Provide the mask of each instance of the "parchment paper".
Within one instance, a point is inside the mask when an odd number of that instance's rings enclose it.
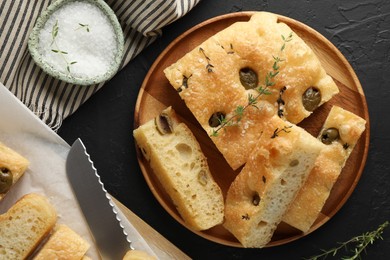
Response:
[[[60,137],[38,118],[5,87],[0,82],[0,141],[25,157],[31,162],[28,169],[22,177],[0,203],[0,214],[5,213],[19,198],[28,193],[34,192],[46,196],[57,211],[58,217],[57,223],[66,224],[91,244],[91,248],[88,251],[87,255],[93,259],[100,259],[100,257],[91,235],[86,221],[80,209],[67,178],[65,170],[65,162],[70,146]],[[124,216],[122,212],[117,209],[122,218],[122,222],[134,248],[145,251],[152,255],[155,255],[145,241]]]

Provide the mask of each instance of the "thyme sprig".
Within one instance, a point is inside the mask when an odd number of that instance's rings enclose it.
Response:
[[[293,127],[291,126],[284,126],[284,127],[280,129],[278,128],[275,129],[272,136],[271,135],[271,139],[273,139],[279,136],[279,133],[283,132],[288,133],[292,131],[288,130]]]
[[[88,24],[77,23],[79,24],[79,27],[75,29],[78,30],[83,28],[88,32],[90,32],[90,28]]]
[[[210,59],[205,53],[204,49],[200,47],[199,50],[203,55],[205,58],[207,62],[206,69],[209,73],[212,72],[213,72],[213,70],[214,66],[210,63]]]
[[[53,44],[55,48],[50,50],[53,52],[59,54],[66,64],[66,68],[69,74],[70,72],[70,66],[77,63],[77,61],[73,61],[69,62],[65,56],[66,54],[67,56],[68,52],[60,49],[57,42],[57,37],[59,30],[58,21],[57,19],[54,25],[53,25],[51,33],[52,37],[52,41],[50,46],[53,46]]]
[[[275,85],[274,78],[279,74],[280,66],[280,62],[285,61],[278,56],[272,56],[274,61],[272,66],[272,70],[267,73],[264,80],[264,85],[261,85],[255,89],[258,93],[256,95],[248,94],[248,103],[245,105],[239,105],[234,111],[233,115],[228,119],[223,115],[218,119],[220,124],[217,128],[212,130],[210,136],[217,137],[219,132],[226,127],[230,126],[234,126],[238,124],[242,119],[245,110],[249,107],[254,107],[258,109],[257,104],[259,98],[263,95],[269,95],[273,93],[267,89]],[[292,32],[286,37],[281,35],[283,42],[279,52],[283,52],[288,41],[289,43],[292,39]],[[200,48],[200,50],[205,56],[203,49]]]
[[[339,246],[333,248],[328,250],[322,250],[323,253],[318,255],[312,256],[309,258],[305,258],[308,260],[315,260],[324,259],[329,256],[335,256],[340,250],[344,249],[350,252],[347,252],[353,255],[349,256],[344,256],[340,259],[344,260],[348,260],[361,259],[361,254],[366,251],[366,247],[374,242],[379,239],[383,240],[382,234],[385,228],[389,225],[389,221],[386,221],[377,228],[377,229],[352,238],[344,242],[339,243]],[[348,246],[355,245],[355,248],[348,250]]]

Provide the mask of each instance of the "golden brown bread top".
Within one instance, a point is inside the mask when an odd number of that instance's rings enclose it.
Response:
[[[291,123],[298,123],[311,113],[303,108],[301,98],[305,90],[311,86],[321,89],[322,97],[321,105],[339,91],[332,78],[327,75],[320,62],[308,45],[285,24],[278,22],[276,14],[264,12],[254,13],[248,22],[237,22],[211,37],[169,67],[163,71],[173,87],[181,92],[179,93],[195,116],[203,126],[206,122],[202,118],[202,113],[206,113],[206,120],[214,111],[205,111],[215,102],[222,106],[225,100],[234,100],[234,97],[239,97],[248,92],[240,82],[239,71],[244,68],[249,68],[257,72],[259,84],[264,85],[266,74],[272,71],[275,56],[281,58],[279,73],[275,78],[275,86],[269,89],[275,94],[266,97],[272,104],[276,103],[280,89],[285,86],[289,87],[284,94],[286,100],[285,116]],[[292,33],[291,41],[284,43],[282,36],[286,38]],[[285,44],[285,48],[281,52],[281,47]],[[185,78],[185,87],[182,83]]]
[[[210,135],[215,128],[209,125],[209,120],[213,114],[220,112],[228,118],[234,116],[237,107],[247,105],[249,94],[255,96],[259,93],[253,89],[246,89],[240,79],[240,71],[247,69],[254,71],[258,79],[258,86],[265,86],[266,75],[270,72],[275,73],[274,67],[275,57],[279,58],[277,74],[272,80],[275,85],[267,87],[271,95],[261,95],[257,105],[260,109],[256,111],[245,110],[242,120],[234,127],[226,127],[217,138],[212,138],[214,142],[232,168],[236,169],[245,163],[255,140],[259,139],[265,121],[281,109],[284,117],[292,123],[298,123],[312,113],[304,108],[302,98],[303,93],[310,87],[315,87],[321,92],[322,98],[319,105],[325,102],[339,91],[331,77],[327,75],[320,62],[308,45],[285,24],[278,22],[276,14],[262,12],[254,13],[248,22],[238,22],[219,32],[202,43],[176,62],[164,70],[166,76],[206,132]],[[280,97],[283,101],[284,105],[279,106],[277,101]]]

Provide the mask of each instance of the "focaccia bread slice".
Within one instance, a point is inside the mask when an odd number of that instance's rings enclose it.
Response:
[[[207,126],[212,113],[219,112],[229,113],[231,111],[221,111],[225,101],[252,91],[251,89],[260,85],[265,86],[266,77],[270,72],[278,74],[270,80],[275,81],[273,86],[268,89],[273,94],[263,96],[279,110],[278,101],[281,91],[283,92],[282,98],[284,102],[282,112],[286,119],[293,123],[298,123],[311,114],[314,109],[330,99],[334,95],[338,93],[338,87],[322,66],[318,58],[310,47],[284,23],[279,22],[276,14],[265,12],[257,12],[246,22],[237,22],[212,36],[181,58],[177,62],[166,68],[164,72],[171,85],[175,88],[202,126]],[[275,58],[279,58],[278,66],[274,68]],[[313,101],[302,101],[305,94],[307,100]],[[309,89],[313,89],[308,93],[304,93]],[[221,106],[216,108],[215,103]]]
[[[339,91],[337,86],[331,77],[327,75],[319,60],[306,43],[285,24],[279,22],[275,14],[264,12],[253,13],[249,22],[237,22],[214,35],[186,54],[175,63],[165,69],[164,72],[171,85],[176,89],[183,100],[205,131],[210,135],[219,127],[213,123],[216,116],[221,115],[226,118],[233,117],[236,113],[237,108],[247,106],[250,98],[259,95],[259,85],[269,94],[261,94],[256,105],[261,108],[261,113],[245,111],[242,120],[234,127],[227,127],[219,132],[220,136],[211,138],[234,171],[245,163],[254,144],[261,134],[262,128],[269,117],[276,114],[293,123],[297,123],[311,114],[314,109],[330,99]],[[270,86],[266,88],[266,81],[272,82]],[[269,73],[273,73],[274,77],[270,78]]]
[[[52,230],[57,220],[57,213],[46,197],[35,193],[30,193],[22,197],[5,213],[0,216],[0,259],[26,259]]]
[[[223,219],[224,204],[222,192],[220,188],[213,178],[208,167],[207,159],[204,155],[197,140],[187,125],[180,121],[171,107],[169,107],[153,120],[151,120],[137,128],[133,133],[137,144],[140,148],[144,156],[149,162],[151,167],[165,190],[172,200],[181,216],[187,225],[195,230],[205,230],[222,223]]]
[[[333,186],[340,174],[348,158],[364,130],[366,121],[362,118],[337,106],[333,106],[328,116],[318,137],[318,139],[327,144],[318,157],[312,170],[307,180],[289,209],[283,218],[284,222],[304,232],[308,232],[311,227],[319,215],[325,203],[329,196]]]
[[[39,251],[33,258],[35,260],[57,259],[78,260],[83,258],[90,246],[89,243],[69,227],[63,224],[59,224],[54,228],[54,232]]]
[[[0,144],[0,202],[4,198],[6,194],[10,189],[20,178],[24,173],[29,165],[29,161],[24,157],[12,149],[1,143]]]
[[[213,128],[208,125],[203,127],[208,131],[213,142],[231,167],[236,170],[246,162],[251,152],[260,140],[262,135],[270,135],[277,127],[273,125],[276,117],[274,107],[269,102],[262,100],[257,102],[256,107],[248,106],[239,121],[237,119],[236,108],[245,105],[247,101],[247,97],[244,94],[240,99],[232,100],[226,100],[224,107],[229,107],[228,114],[224,115],[227,121],[231,119],[231,124],[219,129],[216,136],[212,135],[213,131],[217,131],[218,127]],[[211,120],[215,121],[215,117]]]
[[[303,129],[297,126],[289,124],[280,119],[278,129],[272,137],[266,136],[261,136],[264,140],[261,145],[257,146],[253,151],[248,161],[231,185],[227,193],[225,205],[225,220],[223,226],[233,234],[241,243],[245,247],[253,247],[260,248],[266,246],[270,241],[274,232],[281,221],[284,214],[300,189],[305,181],[317,157],[325,146]]]

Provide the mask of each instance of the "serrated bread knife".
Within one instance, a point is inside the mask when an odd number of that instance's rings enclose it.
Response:
[[[77,139],[72,146],[69,152],[66,162],[66,171],[68,179],[76,196],[81,209],[86,219],[99,251],[102,259],[122,259],[128,250],[132,249],[129,241],[118,216],[113,203],[109,195],[106,191],[94,166],[81,140]]]

